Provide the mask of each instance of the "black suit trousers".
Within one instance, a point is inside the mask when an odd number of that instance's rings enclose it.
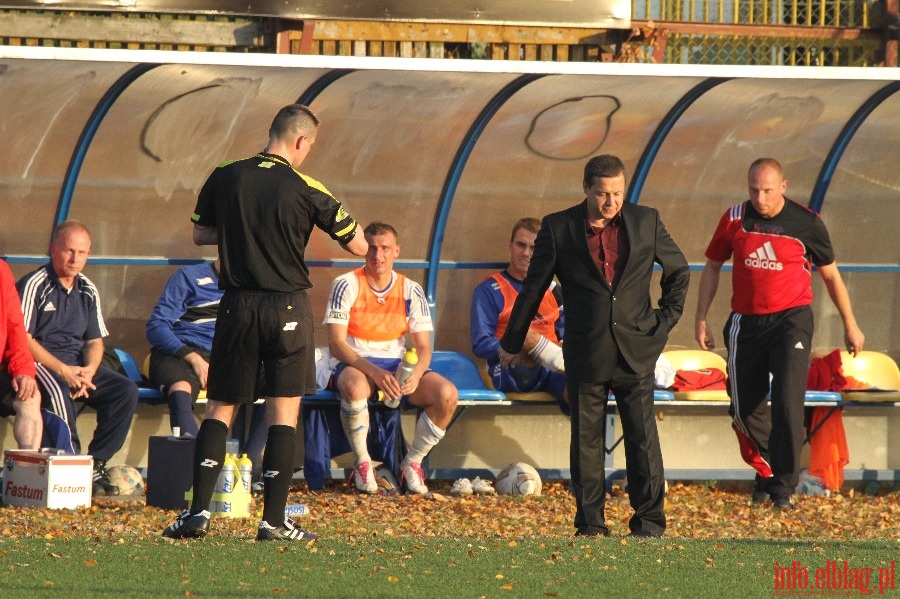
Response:
[[[653,371],[640,374],[633,372],[619,354],[612,378],[605,381],[568,381],[572,414],[570,455],[572,483],[572,490],[576,499],[575,528],[579,530],[609,533],[605,521],[605,419],[609,390],[614,393],[623,431],[629,496],[634,513],[629,523],[630,531],[661,535],[666,527],[664,508],[664,469],[654,411],[653,390]]]

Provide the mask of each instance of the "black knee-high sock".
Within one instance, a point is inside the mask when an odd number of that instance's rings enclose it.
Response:
[[[292,481],[296,447],[296,432],[293,427],[284,425],[269,426],[267,441],[262,462],[264,486],[264,505],[263,520],[275,527],[284,521],[284,512],[290,485]]]
[[[198,432],[198,426],[193,411],[193,400],[191,394],[186,391],[173,391],[168,396],[168,402],[170,410],[170,427],[180,427],[182,434],[188,433],[196,438]]]
[[[209,508],[217,480],[224,464],[228,428],[223,422],[213,419],[205,419],[200,426],[196,441],[193,469],[193,497],[190,510],[193,515]]]

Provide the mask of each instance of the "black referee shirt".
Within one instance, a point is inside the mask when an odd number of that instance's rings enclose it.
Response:
[[[282,157],[261,152],[252,158],[220,164],[209,177],[200,192],[192,221],[201,226],[216,226],[221,266],[219,286],[224,289],[236,288],[290,293],[311,287],[304,254],[313,226],[318,227],[337,240],[355,229],[357,223],[344,211],[342,206],[321,183],[295,170]]]

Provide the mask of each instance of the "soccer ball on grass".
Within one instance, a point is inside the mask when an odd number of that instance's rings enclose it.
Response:
[[[140,473],[136,468],[124,464],[111,466],[107,470],[111,483],[119,488],[119,495],[143,495],[144,491],[144,482]]]
[[[382,465],[376,468],[375,475],[379,495],[397,495],[399,492],[399,484],[396,478],[390,469]]]
[[[542,483],[538,472],[530,465],[523,462],[518,462],[507,465],[498,475],[495,486],[498,493],[505,495],[520,495],[525,496],[532,495],[537,496],[541,495],[542,487]]]

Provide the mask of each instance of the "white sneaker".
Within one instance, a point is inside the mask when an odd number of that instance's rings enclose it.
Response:
[[[473,494],[473,484],[466,478],[460,478],[454,482],[449,493],[454,496],[468,496]]]
[[[371,462],[367,461],[359,463],[355,466],[351,473],[350,478],[356,489],[360,492],[368,494],[374,494],[378,492],[378,487]]]
[[[472,482],[471,485],[474,493],[478,495],[492,495],[496,494],[496,490],[492,487],[490,482],[480,479],[480,477],[476,477]]]
[[[409,492],[417,494],[428,494],[428,489],[424,482],[425,476],[420,464],[415,462],[411,462],[407,465],[402,467],[401,474],[401,488],[405,488]]]

